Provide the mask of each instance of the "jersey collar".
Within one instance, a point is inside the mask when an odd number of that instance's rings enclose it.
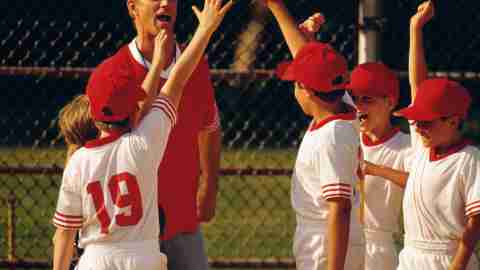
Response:
[[[88,141],[85,144],[85,148],[93,148],[105,145],[110,143],[116,140],[124,134],[127,132],[116,131],[112,131],[107,137],[100,138]]]
[[[390,131],[377,141],[373,141],[364,133],[363,132],[361,137],[363,145],[370,147],[380,145],[386,142],[396,135],[400,130],[399,126],[394,128],[390,130]]]
[[[313,120],[310,125],[308,129],[308,131],[313,131],[318,129],[330,122],[336,120],[355,120],[356,118],[356,113],[354,112],[349,112],[345,113],[342,113],[333,115],[326,118],[320,121],[316,122]]]
[[[136,62],[148,70],[150,69],[151,64],[148,60],[143,57],[136,44],[136,38],[130,42],[128,46],[130,53]],[[161,78],[166,79],[164,80],[168,79],[169,75],[172,70],[174,65],[177,61],[181,54],[181,51],[179,45],[175,42],[176,51],[175,56],[175,57],[169,67],[165,68],[160,74]]]
[[[463,139],[462,141],[456,144],[450,146],[445,153],[439,154],[437,153],[437,149],[435,148],[431,148],[429,157],[430,161],[437,161],[445,158],[453,154],[458,152],[468,145],[472,144],[472,141],[467,139]]]

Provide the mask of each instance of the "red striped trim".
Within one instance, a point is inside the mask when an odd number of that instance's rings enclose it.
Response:
[[[350,196],[340,195],[333,195],[329,196],[324,196],[325,201],[326,200],[329,200],[333,198],[343,198],[351,200],[349,199],[351,199]]]
[[[159,105],[165,107],[166,111],[167,109],[170,114],[171,114],[172,118],[175,118],[177,113],[174,107],[170,104],[169,104],[168,100],[164,99],[158,99],[153,102],[153,105]]]
[[[467,204],[466,211],[466,216],[470,216],[475,215],[480,213],[480,201],[477,201],[472,203],[468,205]]]
[[[75,215],[66,215],[61,213],[57,211],[56,213],[55,211],[55,215],[59,215],[57,216],[68,219],[70,218],[74,219],[78,218],[82,219],[83,218],[80,214],[79,216]]]
[[[69,226],[58,223],[54,221],[53,220],[53,225],[58,228],[69,229],[81,229],[82,226],[81,225],[79,226]]]
[[[340,183],[336,183],[332,184],[327,184],[322,186],[322,189],[324,189],[328,187],[335,186],[341,186],[351,188],[351,185],[350,184]]]
[[[171,120],[174,125],[176,122],[176,118],[177,112],[171,104],[169,104],[168,100],[167,100],[163,98],[160,98],[156,100],[155,101],[152,105],[153,109],[154,108],[162,109],[167,115]]]
[[[176,108],[173,104],[173,102],[171,102],[170,98],[165,95],[161,94],[160,93],[158,97],[157,97],[155,101],[160,100],[164,100],[166,102],[173,112],[176,112]]]
[[[156,106],[152,106],[152,109],[155,108],[160,110],[164,112],[167,117],[170,121],[172,125],[172,127],[175,123],[175,121],[169,113],[165,108],[165,107]]]
[[[80,225],[83,221],[83,219],[81,218],[71,219],[67,219],[60,217],[59,217],[55,215],[53,218],[55,220],[59,222],[67,223],[72,224],[76,224],[80,223]]]

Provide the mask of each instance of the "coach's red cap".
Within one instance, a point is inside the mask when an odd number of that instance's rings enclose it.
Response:
[[[416,97],[412,105],[397,112],[396,114],[400,115],[410,120],[423,121],[430,121],[438,119],[442,117],[455,116],[466,117],[471,103],[471,98],[467,90],[457,82],[444,78],[438,79],[429,79],[422,82],[418,87]]]
[[[357,66],[352,72],[350,76],[350,81],[346,87],[348,89],[352,91],[352,94],[361,96],[382,97],[387,97],[392,99],[396,103],[398,102],[399,94],[399,81],[395,73],[382,63],[365,63]]]
[[[146,95],[145,91],[129,77],[127,71],[110,59],[108,59],[95,68],[88,81],[86,92],[91,104],[92,119],[99,121],[110,122],[120,121],[128,118],[137,108],[138,101],[145,99]]]
[[[303,84],[307,87],[320,92],[329,92],[340,89],[344,89],[345,85],[345,76],[348,71],[347,61],[344,57],[327,44],[316,42],[309,42],[300,49],[293,61],[279,64],[276,71],[278,77],[283,80],[291,81],[295,81]]]

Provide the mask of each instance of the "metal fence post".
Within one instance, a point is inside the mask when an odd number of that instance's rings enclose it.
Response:
[[[374,61],[379,61],[381,58],[381,30],[383,21],[382,0],[360,0],[359,5],[359,17],[358,50],[358,64]]]
[[[16,203],[16,197],[13,191],[9,194],[7,201],[8,207],[7,235],[7,259],[14,264],[12,264],[10,268],[12,270],[16,269],[16,267],[14,263],[16,260],[16,252],[15,239],[16,233],[15,229],[16,217],[15,213]]]

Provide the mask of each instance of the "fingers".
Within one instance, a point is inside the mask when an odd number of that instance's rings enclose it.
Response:
[[[201,13],[197,6],[193,5],[195,6],[192,6],[192,9],[197,18],[200,18],[201,14]]]
[[[221,8],[220,13],[222,16],[226,14],[231,8],[233,6],[234,2],[233,0],[230,0]]]

